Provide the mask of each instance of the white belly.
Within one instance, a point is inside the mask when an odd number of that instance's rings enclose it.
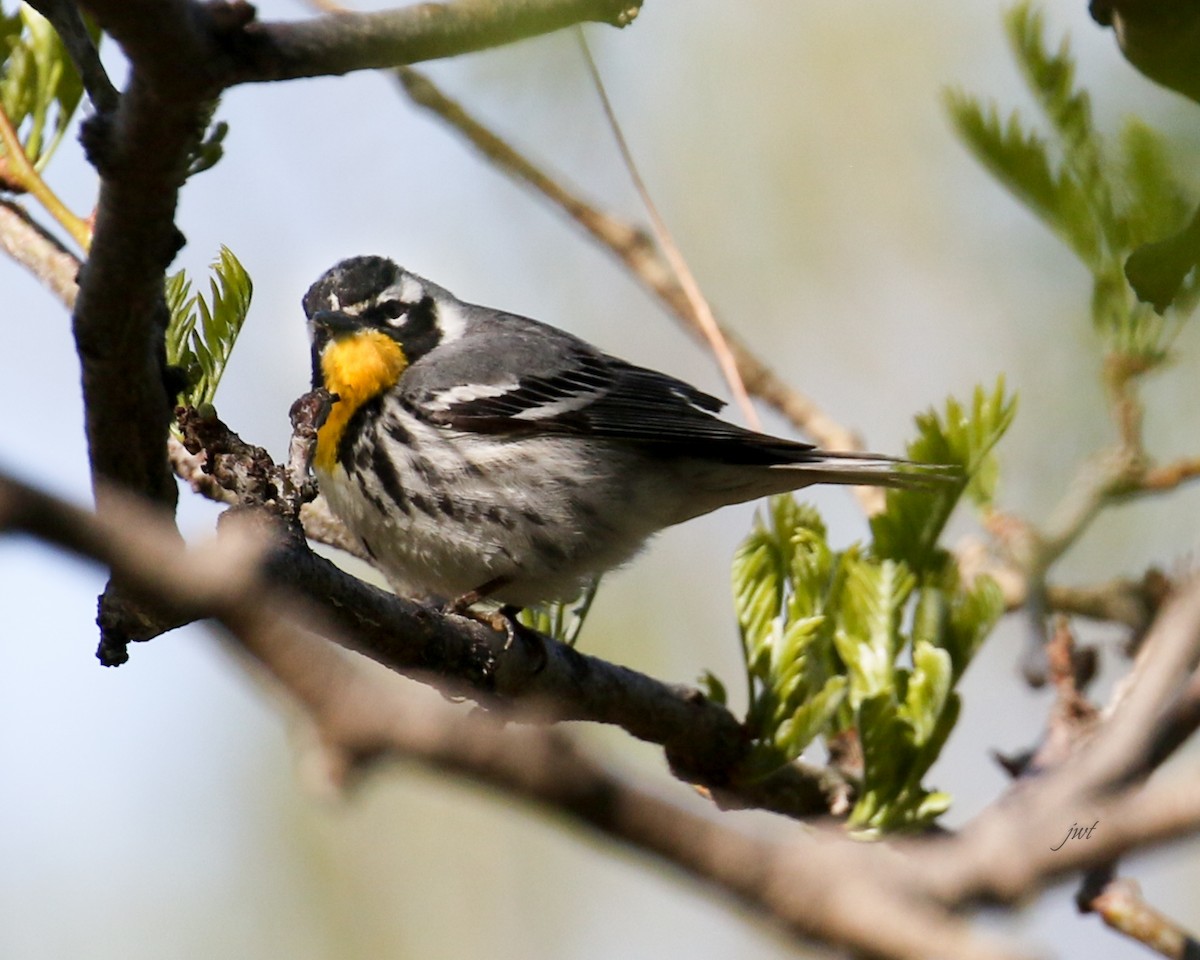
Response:
[[[519,606],[576,597],[589,578],[629,560],[655,531],[679,519],[679,486],[642,461],[634,466],[624,450],[600,444],[586,457],[575,442],[553,437],[510,439],[455,435],[414,420],[403,424],[408,443],[397,442],[380,422],[373,437],[358,437],[349,460],[358,465],[351,476],[340,462],[331,472],[318,471],[319,484],[334,513],[352,530],[399,593],[452,600],[493,581],[503,581],[491,596]],[[372,455],[381,443],[395,474],[385,483],[386,465]]]

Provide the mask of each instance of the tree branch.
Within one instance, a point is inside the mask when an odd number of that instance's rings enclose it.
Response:
[[[73,307],[77,292],[76,278],[80,269],[80,261],[53,236],[33,220],[21,206],[9,200],[0,200],[0,250],[24,267],[57,297],[69,310]]]
[[[801,936],[841,944],[876,955],[916,960],[931,950],[968,960],[1010,960],[1019,954],[978,940],[965,922],[907,890],[903,865],[883,846],[860,845],[820,830],[774,841],[748,836],[664,799],[603,768],[582,754],[560,730],[505,726],[437,704],[416,704],[398,695],[394,678],[366,671],[309,631],[310,625],[322,626],[323,614],[259,577],[258,559],[270,548],[255,525],[228,522],[217,542],[187,551],[179,547],[170,518],[114,491],[103,515],[81,510],[0,474],[0,529],[19,529],[107,564],[151,608],[214,616],[309,710],[324,739],[352,766],[386,755],[416,759],[467,776],[557,812],[711,884]]]
[[[1104,718],[1066,760],[1052,770],[1018,783],[1007,798],[987,810],[955,837],[922,852],[932,888],[939,896],[958,902],[980,899],[1009,903],[1025,893],[1037,876],[1037,883],[1113,860],[1130,847],[1155,843],[1200,828],[1200,794],[1195,775],[1140,785],[1149,772],[1145,760],[1200,658],[1200,576],[1183,583],[1158,616],[1138,654],[1133,672],[1124,680]],[[1103,826],[1087,839],[1053,849],[1071,824],[1097,821]]]
[[[105,562],[151,606],[218,617],[312,714],[325,742],[339,751],[350,769],[382,755],[419,759],[547,807],[715,886],[800,935],[885,957],[914,958],[935,955],[994,960],[1019,956],[1012,949],[983,941],[947,910],[984,898],[1008,903],[1061,875],[1111,860],[1126,851],[1200,828],[1200,792],[1194,775],[1139,786],[1126,782],[1153,723],[1171,696],[1180,669],[1195,661],[1200,645],[1200,580],[1192,582],[1167,606],[1148,637],[1132,679],[1096,735],[1059,769],[1024,783],[953,838],[908,840],[896,845],[853,843],[822,829],[775,839],[750,838],[649,792],[586,758],[558,729],[504,727],[440,704],[415,704],[397,697],[395,681],[339,654],[309,631],[325,616],[262,578],[258,560],[272,549],[251,525],[227,522],[217,543],[187,551],[180,549],[169,520],[114,492],[104,515],[80,510],[0,475],[0,529],[21,529]],[[1080,809],[1104,825],[1089,841],[1050,849]],[[450,628],[487,639],[483,626],[451,618]],[[679,709],[702,709],[684,699]]]
[[[29,0],[31,6],[49,20],[58,34],[79,75],[90,100],[97,111],[103,113],[110,112],[116,108],[119,97],[102,64],[96,47],[91,38],[76,3],[71,0]]]
[[[114,112],[97,114],[85,125],[81,138],[102,179],[94,238],[75,306],[74,331],[81,364],[89,455],[97,497],[113,485],[127,487],[173,509],[177,493],[166,453],[173,399],[162,340],[169,317],[163,297],[164,274],[184,240],[173,222],[179,194],[215,99],[226,86],[239,82],[331,73],[464,52],[561,27],[586,17],[624,24],[637,11],[638,0],[464,0],[451,4],[424,4],[386,13],[327,16],[296,24],[257,24],[252,6],[239,0],[206,4],[180,0],[85,0],[85,6],[122,48],[132,64],[131,79]],[[153,627],[110,586],[101,600],[101,657],[109,662],[121,662],[128,639],[144,639]]]
[[[641,0],[458,0],[452,3],[424,3],[398,9],[369,13],[337,13],[290,23],[256,23],[247,29],[245,49],[231,77],[230,84],[345,74],[356,70],[384,68],[463,54],[559,30],[580,22],[595,21],[622,27],[633,21],[641,7]]]
[[[188,158],[204,127],[205,115],[193,68],[203,54],[182,2],[155,4],[128,4],[123,16],[108,17],[108,3],[89,4],[101,23],[125,49],[132,62],[131,81],[114,114],[98,114],[85,124],[81,137],[102,179],[93,244],[81,277],[73,328],[81,363],[87,434],[94,486],[122,485],[173,508],[177,491],[167,463],[166,442],[173,400],[168,394],[163,336],[168,319],[163,293],[163,276],[183,240],[173,222],[179,189],[185,179]],[[191,96],[160,87],[151,64],[165,56],[178,58],[176,69],[187,77]],[[146,30],[159,30],[157,58],[145,58]]]
[[[485,705],[520,703],[558,721],[588,721],[616,725],[635,737],[662,746],[677,777],[706,786],[721,806],[758,807],[793,816],[821,816],[844,802],[848,787],[836,774],[804,764],[794,764],[763,780],[747,780],[737,772],[749,746],[740,722],[724,707],[708,700],[692,688],[669,685],[640,673],[579,652],[544,636],[539,651],[507,642],[507,638],[470,618],[448,615],[367,584],[312,553],[299,537],[289,537],[270,555],[270,581],[303,596],[317,598],[351,647],[392,669],[411,676],[436,677],[452,695],[468,697]]]
[[[1096,912],[1107,926],[1141,943],[1171,960],[1191,960],[1200,955],[1200,943],[1178,924],[1146,902],[1136,881],[1125,878],[1112,880],[1093,896],[1079,904],[1082,912]]]

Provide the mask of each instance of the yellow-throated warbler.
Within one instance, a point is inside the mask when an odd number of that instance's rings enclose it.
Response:
[[[723,402],[678,379],[610,356],[573,335],[531,319],[460,301],[444,289],[380,257],[358,257],[336,264],[309,289],[303,301],[312,340],[313,382],[337,397],[319,432],[313,466],[326,501],[400,591],[445,599],[484,595],[514,606],[575,597],[591,578],[630,559],[654,532],[721,507],[819,483],[904,487],[928,483],[937,472],[882,456],[834,453],[748,430],[715,417]]]

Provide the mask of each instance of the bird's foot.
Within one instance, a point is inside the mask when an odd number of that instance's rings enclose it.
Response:
[[[533,674],[540,673],[548,663],[548,653],[543,636],[519,621],[518,616],[522,608],[514,605],[503,605],[496,610],[478,611],[472,608],[489,597],[491,593],[504,585],[504,578],[496,578],[446,604],[443,608],[443,612],[469,618],[505,634],[504,651],[508,651],[519,641],[534,660]]]

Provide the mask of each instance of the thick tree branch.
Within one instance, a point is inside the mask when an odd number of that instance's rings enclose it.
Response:
[[[886,957],[926,957],[931,948],[947,956],[996,960],[1020,955],[974,937],[966,923],[907,893],[899,864],[884,847],[871,848],[822,831],[769,840],[751,837],[674,803],[589,758],[559,730],[508,724],[504,729],[478,714],[467,714],[426,698],[417,698],[386,675],[363,669],[309,635],[293,637],[288,645],[252,642],[248,650],[301,702],[316,725],[320,743],[333,754],[331,767],[337,777],[359,762],[395,758],[415,760],[489,786],[577,822],[637,852],[654,855],[689,878],[707,883],[804,939],[814,938]]]
[[[940,896],[957,901],[980,899],[1009,902],[1026,892],[1033,877],[1052,878],[1111,861],[1130,848],[1134,836],[1139,844],[1156,843],[1200,828],[1200,800],[1195,775],[1140,785],[1149,771],[1146,761],[1165,722],[1169,722],[1200,657],[1200,576],[1181,584],[1175,596],[1165,605],[1144,641],[1133,671],[1119,689],[1103,720],[1059,767],[1019,783],[1006,800],[991,807],[958,835],[927,850],[930,883]],[[1090,824],[1097,819],[1104,826],[1085,842],[1069,843],[1054,851],[1072,823]]]
[[[102,179],[94,239],[75,306],[74,331],[81,364],[89,453],[96,493],[115,484],[173,508],[177,491],[167,458],[168,427],[173,403],[162,341],[168,317],[163,297],[164,274],[184,240],[173,222],[179,194],[216,97],[231,83],[331,73],[460,53],[562,27],[583,18],[624,24],[637,11],[637,0],[506,0],[465,0],[451,4],[424,4],[387,13],[328,16],[298,24],[256,24],[252,6],[242,2],[202,4],[185,0],[86,0],[85,7],[120,45],[132,64],[131,78],[114,111],[95,115],[84,128],[84,144]],[[100,602],[101,654],[109,662],[121,661],[126,641],[148,637],[154,626],[110,587]]]
[[[173,224],[178,192],[185,178],[189,155],[203,130],[205,115],[200,97],[170,96],[139,60],[143,28],[163,30],[157,41],[169,55],[179,55],[178,71],[191,78],[195,55],[192,30],[181,30],[170,13],[183,17],[188,9],[180,3],[147,5],[155,9],[136,30],[128,30],[125,17],[106,21],[103,8],[94,11],[133,60],[132,78],[115,114],[96,114],[84,128],[84,143],[102,178],[93,245],[81,276],[73,326],[81,364],[89,450],[95,486],[122,485],[173,508],[176,492],[165,453],[173,397],[167,394],[163,336],[168,318],[163,296],[163,276],[183,240]],[[146,4],[130,4],[130,13]]]
[[[271,581],[320,601],[352,648],[397,671],[414,676],[435,676],[449,692],[485,703],[520,703],[558,721],[578,720],[617,725],[637,738],[661,745],[678,777],[707,787],[721,806],[758,807],[793,816],[820,816],[845,803],[847,785],[833,773],[803,764],[789,765],[765,780],[747,781],[737,773],[749,746],[739,721],[725,708],[708,700],[692,688],[669,685],[638,672],[587,655],[545,637],[540,650],[508,644],[506,638],[469,618],[448,615],[367,584],[312,553],[298,537],[279,545],[271,557]]]
[[[825,833],[789,835],[785,843],[749,837],[635,786],[580,754],[560,730],[508,727],[440,705],[414,704],[397,696],[394,679],[364,671],[360,663],[344,658],[308,630],[322,615],[258,577],[257,561],[269,547],[252,527],[230,523],[215,544],[181,551],[169,518],[113,491],[104,514],[89,513],[0,475],[0,529],[22,530],[105,563],[151,608],[214,616],[310,711],[325,741],[355,764],[385,755],[418,759],[472,778],[563,814],[645,853],[654,854],[689,875],[711,883],[799,935],[846,945],[881,957],[926,957],[932,944],[945,955],[978,960],[1000,960],[1018,955],[978,940],[965,923],[907,890],[903,865],[884,848],[857,844]]]
[[[253,6],[240,0],[222,0],[208,5],[186,0],[85,0],[85,6],[120,44],[136,69],[152,76],[166,95],[206,99],[235,84],[337,75],[455,56],[514,42],[590,20],[624,27],[636,17],[643,0],[458,0],[440,3],[417,3],[395,9],[364,13],[339,12],[292,22],[257,21]]]
[[[1059,876],[1108,861],[1131,849],[1194,831],[1200,826],[1200,793],[1194,775],[1137,786],[1125,782],[1147,740],[1147,721],[1160,714],[1176,688],[1178,671],[1195,661],[1200,644],[1200,582],[1193,582],[1165,609],[1143,646],[1135,674],[1106,721],[1076,756],[1051,773],[1029,780],[953,838],[905,841],[897,846],[855,843],[821,830],[774,839],[751,838],[648,792],[582,755],[560,730],[504,727],[440,704],[417,706],[396,694],[395,680],[344,657],[309,631],[323,616],[260,578],[258,559],[271,549],[252,529],[234,522],[214,545],[181,551],[168,519],[114,493],[104,514],[91,514],[0,476],[0,529],[21,529],[107,563],[151,606],[217,616],[311,713],[326,743],[340,752],[351,767],[382,755],[420,759],[549,808],[705,881],[769,916],[795,934],[886,957],[1015,958],[1015,951],[977,939],[966,923],[946,912],[981,898],[1008,902],[1025,896]],[[1085,811],[1103,824],[1089,840],[1050,850],[1065,828]],[[462,623],[463,630],[488,633],[481,625]]]
[[[337,13],[292,23],[257,23],[247,29],[247,46],[231,80],[238,83],[345,74],[355,70],[384,68],[462,54],[509,43],[591,20],[624,27],[636,17],[642,0],[458,0],[452,3],[422,3],[394,10],[371,13]]]

